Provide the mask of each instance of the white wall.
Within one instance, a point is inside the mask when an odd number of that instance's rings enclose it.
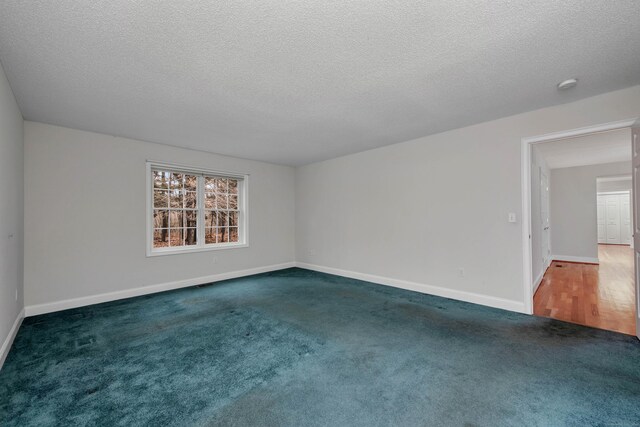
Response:
[[[9,336],[13,326],[23,307],[23,198],[24,194],[23,175],[23,119],[1,65],[0,66],[0,347],[0,366],[1,366],[12,337]]]
[[[294,168],[287,167],[81,131],[32,122],[25,122],[25,302],[28,314],[30,306],[147,286],[284,263],[294,262]],[[249,174],[249,247],[233,249],[152,257],[145,257],[146,222],[145,163],[146,159]]]
[[[556,259],[572,260],[573,257],[588,258],[595,262],[598,258],[597,235],[597,178],[603,176],[631,174],[631,162],[617,162],[605,164],[556,169],[551,170],[551,186],[550,193],[551,207],[552,253]],[[629,129],[629,144],[631,144],[631,133]]]
[[[298,262],[350,272],[364,273],[395,280],[439,287],[435,291],[492,305],[524,310],[522,224],[507,223],[508,212],[516,212],[519,220],[522,215],[521,166],[521,138],[631,118],[640,116],[640,86],[571,103],[505,118],[352,155],[301,167],[296,170],[296,247]],[[465,276],[460,277],[459,268],[464,268]]]
[[[542,254],[542,228],[541,205],[541,189],[540,185],[541,179],[541,172],[545,174],[550,181],[551,174],[548,166],[536,146],[532,148],[531,185],[531,224],[532,258],[532,270],[534,282],[532,285],[537,285],[546,268]]]

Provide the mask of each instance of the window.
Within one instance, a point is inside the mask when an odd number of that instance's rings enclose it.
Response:
[[[245,202],[247,177],[187,169],[173,166],[148,163],[147,171],[149,178],[149,230],[148,255],[152,255],[238,247],[246,246],[246,223]]]

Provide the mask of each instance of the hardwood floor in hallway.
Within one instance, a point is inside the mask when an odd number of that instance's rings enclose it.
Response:
[[[583,325],[635,335],[635,296],[633,251],[629,246],[609,245],[599,245],[599,253],[600,265],[553,261],[547,271],[534,297],[534,314]]]

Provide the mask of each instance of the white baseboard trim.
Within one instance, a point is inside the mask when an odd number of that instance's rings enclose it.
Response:
[[[16,318],[12,327],[9,332],[0,349],[0,371],[3,365],[10,350],[16,335],[23,320],[25,316],[25,309],[22,309]]]
[[[296,262],[297,267],[330,274],[366,281],[374,283],[418,292],[463,301],[492,307],[522,313],[526,313],[523,301],[517,301],[446,288],[442,287],[434,286],[403,280],[362,273],[300,262]]]
[[[551,259],[557,261],[564,261],[569,262],[584,263],[599,264],[599,260],[596,256],[596,258],[590,257],[583,257],[564,255],[552,255]]]
[[[25,316],[27,317],[69,309],[112,301],[155,293],[182,288],[252,275],[278,270],[295,267],[295,262],[284,263],[206,276],[141,287],[118,291],[70,299],[35,305],[25,306]]]
[[[546,271],[546,267],[538,276],[534,282],[533,290],[532,295],[536,295],[535,294],[539,287],[543,279],[544,275]]]

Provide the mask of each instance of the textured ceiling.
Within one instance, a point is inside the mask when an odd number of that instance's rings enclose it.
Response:
[[[573,167],[609,163],[623,161],[631,161],[631,130],[623,129],[574,138],[534,145],[545,160],[550,169]]]
[[[398,142],[451,129],[640,84],[640,1],[567,0],[523,1],[470,0],[442,1],[335,1],[321,0],[215,1],[27,1],[7,0],[0,2],[0,57],[25,119],[284,164],[299,165]],[[569,77],[579,77],[579,87],[567,92],[557,92],[554,84]]]

